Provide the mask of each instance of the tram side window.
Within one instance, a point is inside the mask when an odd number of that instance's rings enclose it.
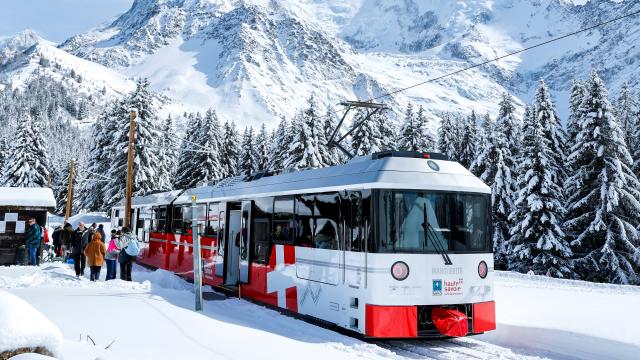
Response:
[[[252,252],[251,257],[253,262],[265,264],[268,262],[269,252],[270,248],[269,243],[269,236],[270,232],[269,227],[269,221],[265,218],[253,220],[252,229],[253,238],[252,243]]]
[[[153,212],[152,231],[162,233],[166,233],[166,219],[167,211],[166,207],[157,207],[153,208]]]
[[[219,203],[210,203],[208,210],[207,217],[206,236],[217,239],[218,235],[219,219]]]
[[[313,239],[313,235],[315,231],[315,225],[313,217],[314,200],[314,196],[296,196],[296,203],[295,208],[296,214],[294,242],[296,246],[309,247],[314,247]]]
[[[339,195],[336,193],[331,194],[320,194],[315,196],[314,219],[315,226],[314,235],[314,244],[316,248],[337,250],[339,246],[338,228],[340,209]]]
[[[372,194],[371,190],[364,190],[362,193],[361,209],[362,221],[362,227],[364,236],[367,240],[366,244],[368,252],[375,252],[376,248],[374,239],[372,235],[373,231],[371,217],[372,198]]]
[[[273,226],[273,241],[281,243],[291,243],[293,235],[294,214],[293,210],[294,206],[294,202],[293,198],[276,198],[274,201]]]
[[[183,210],[184,208],[180,206],[174,206],[173,217],[173,229],[174,233],[181,234],[183,233]]]
[[[355,251],[357,252],[362,251],[364,241],[362,212],[361,209],[361,197],[359,193],[357,194],[352,194],[350,198],[350,223],[349,238],[351,249],[351,251]]]

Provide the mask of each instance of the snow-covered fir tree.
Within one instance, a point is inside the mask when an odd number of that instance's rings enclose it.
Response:
[[[354,118],[354,124],[361,124],[351,135],[351,153],[355,156],[369,155],[383,150],[383,140],[382,135],[380,132],[380,128],[379,121],[372,116],[363,122],[368,113],[368,110],[359,110]]]
[[[178,189],[187,189],[196,186],[198,180],[192,175],[196,172],[199,165],[196,151],[200,151],[204,150],[193,144],[198,144],[200,128],[202,127],[202,116],[199,114],[189,114],[185,117],[188,119],[185,134],[180,146],[179,157],[180,160],[177,165],[173,184],[173,188]]]
[[[511,136],[513,136],[514,118],[514,108],[511,97],[507,94],[503,94],[498,117],[495,123],[489,140],[471,166],[470,171],[476,174],[491,188],[492,214],[492,220],[494,225],[493,244],[496,268],[503,269],[507,267],[507,249],[506,244],[510,237],[510,226],[509,217],[514,208],[513,199],[515,192],[515,166],[514,155],[511,150]]]
[[[249,176],[257,170],[257,161],[255,141],[254,136],[254,132],[252,127],[247,127],[244,131],[242,138],[242,142],[240,156],[240,174],[245,176]]]
[[[633,169],[635,175],[640,179],[640,105],[635,117],[635,121],[632,123],[632,127],[631,132],[633,135],[629,141],[629,151],[631,154],[634,161],[632,169]],[[639,95],[638,103],[640,104],[640,93]]]
[[[190,148],[193,155],[191,155],[194,160],[191,174],[186,176],[190,180],[191,186],[195,186],[199,183],[204,183],[221,179],[224,177],[224,170],[221,162],[220,147],[221,143],[222,131],[216,112],[212,109],[208,109],[202,119],[198,119],[199,126],[196,130],[195,141]]]
[[[549,160],[553,162],[549,165],[557,170],[553,175],[557,177],[551,181],[561,185],[564,181],[567,173],[564,166],[566,158],[566,145],[565,134],[561,126],[560,121],[551,98],[548,88],[543,80],[541,80],[535,95],[535,100],[534,105],[531,110],[533,115],[537,117],[539,122],[542,127],[545,136],[548,141],[552,156]],[[561,197],[559,200],[564,203]]]
[[[584,280],[625,284],[640,284],[640,253],[638,231],[640,223],[640,184],[631,169],[632,160],[624,140],[624,134],[613,114],[607,91],[603,82],[595,71],[593,71],[580,110],[582,114],[579,133],[568,160],[575,171],[568,179],[565,188],[568,193],[568,214],[565,227],[575,254],[575,269]]]
[[[271,153],[272,155],[269,162],[268,169],[272,171],[278,171],[285,168],[284,162],[287,156],[289,147],[293,139],[289,122],[283,118],[278,125],[274,132],[271,145]]]
[[[111,155],[108,150],[112,144],[113,136],[116,131],[117,117],[121,115],[118,111],[123,110],[124,105],[120,103],[112,107],[106,109],[97,119],[92,127],[90,149],[90,160],[87,165],[87,173],[93,174],[91,178],[84,182],[82,191],[75,193],[81,195],[81,208],[93,211],[107,210],[103,207],[104,203],[104,193],[108,170],[111,165]],[[66,189],[61,187],[59,197],[66,197]],[[60,181],[64,181],[66,175],[59,176]],[[68,163],[65,167],[69,167]]]
[[[397,130],[394,125],[389,118],[387,111],[381,110],[372,116],[374,122],[378,124],[378,131],[380,135],[381,139],[381,150],[392,150],[396,149],[396,136]]]
[[[330,166],[339,164],[343,162],[343,154],[337,147],[333,145],[328,143],[336,128],[338,120],[336,119],[336,115],[335,110],[328,106],[325,116],[323,126],[325,141],[326,141],[328,160],[327,158],[325,162]],[[343,135],[339,130],[335,136],[334,140],[338,139]]]
[[[237,176],[239,169],[238,165],[240,153],[240,137],[235,125],[235,123],[227,121],[224,126],[224,133],[220,162],[222,166],[223,177]]]
[[[586,93],[585,84],[579,80],[573,80],[571,88],[569,102],[569,117],[567,123],[567,151],[569,152],[572,146],[576,143],[577,135],[580,130],[580,124],[582,120],[582,114],[580,110],[581,105]],[[567,169],[571,172],[572,172],[572,169]]]
[[[399,149],[409,151],[431,151],[435,146],[435,142],[431,133],[428,128],[428,122],[421,104],[415,114],[413,111],[413,106],[410,102],[405,113],[405,119],[400,132],[401,136],[400,140]]]
[[[623,132],[626,144],[629,146],[634,139],[633,136],[633,131],[635,127],[635,122],[638,121],[637,117],[640,110],[636,101],[629,88],[629,84],[625,82],[622,87],[620,94],[615,105],[615,112],[614,114]]]
[[[8,159],[10,150],[8,144],[7,145],[6,135],[1,133],[0,134],[0,169],[4,168],[5,161]]]
[[[129,94],[116,110],[115,117],[115,131],[112,143],[108,150],[110,154],[111,164],[108,170],[107,175],[111,180],[104,194],[104,201],[108,208],[123,199],[126,184],[130,120],[129,113],[132,108],[137,109],[134,146],[135,150],[132,188],[134,195],[144,195],[161,187],[161,174],[163,170],[158,168],[159,160],[158,141],[162,135],[158,130],[159,126],[156,106],[149,88],[148,79],[139,79],[133,92]]]
[[[37,120],[33,120],[29,114],[23,112],[20,117],[21,120],[19,124],[13,145],[5,162],[2,172],[4,186],[21,187],[45,187],[48,185],[49,169],[49,157],[44,142],[42,131],[42,123]]]
[[[462,123],[462,127],[460,132],[461,146],[461,151],[458,157],[458,161],[466,168],[469,168],[477,156],[477,151],[479,143],[478,137],[477,118],[474,110],[471,113]]]
[[[445,112],[447,113],[443,113],[438,132],[438,137],[437,146],[438,150],[452,160],[457,160],[458,158],[457,150],[456,146],[458,134],[457,126],[454,123],[454,119],[451,113]]]
[[[543,121],[544,114],[537,115],[536,106],[526,109],[524,122],[522,148],[518,170],[517,184],[519,189],[515,203],[515,211],[511,213],[509,220],[514,223],[508,245],[508,269],[525,273],[531,268],[536,274],[547,274],[554,277],[572,277],[572,271],[568,261],[572,254],[570,247],[564,238],[564,233],[562,229],[563,205],[560,200],[562,196],[562,183],[558,181],[559,164],[556,163],[551,141],[548,139]]]
[[[493,125],[493,122],[489,113],[488,112],[483,116],[482,121],[480,127],[480,146],[482,146],[489,137],[491,133]]]
[[[284,167],[296,169],[311,168],[318,168],[327,166],[324,160],[328,158],[328,150],[325,144],[321,144],[321,139],[324,139],[323,131],[320,127],[320,122],[317,115],[315,100],[311,97],[308,101],[308,107],[296,115],[291,125],[291,142],[288,148],[288,153],[284,162]]]
[[[264,123],[263,123],[256,137],[255,142],[256,166],[256,170],[267,170],[270,156],[270,141],[271,139],[269,134]]]
[[[175,176],[177,163],[177,155],[179,148],[176,138],[173,135],[175,131],[173,123],[173,118],[169,114],[165,119],[161,127],[161,138],[159,141],[159,167],[162,172],[161,175],[159,190],[163,190],[167,191],[173,189],[173,181]]]
[[[52,185],[56,202],[55,214],[64,215],[66,210],[69,180],[70,170],[70,163],[68,164],[59,164],[56,167],[58,170],[52,181]],[[72,211],[78,211],[83,205],[83,199],[77,194],[82,194],[83,195],[87,193],[81,190],[78,185],[78,177],[76,173],[77,167],[74,163],[73,191],[72,189]]]

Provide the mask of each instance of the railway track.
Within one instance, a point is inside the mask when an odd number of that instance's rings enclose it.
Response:
[[[425,340],[409,341],[376,341],[374,344],[396,353],[401,356],[414,359],[441,360],[464,359],[483,359],[525,360],[544,359],[541,357],[519,354],[508,348],[472,339],[463,339]]]

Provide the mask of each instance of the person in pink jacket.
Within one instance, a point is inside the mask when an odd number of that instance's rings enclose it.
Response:
[[[111,232],[111,238],[108,244],[105,259],[107,266],[107,270],[106,281],[111,280],[116,278],[117,260],[118,254],[120,250],[117,245],[118,241],[119,241],[117,233],[114,228]]]

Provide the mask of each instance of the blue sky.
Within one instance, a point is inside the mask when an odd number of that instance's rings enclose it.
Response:
[[[0,9],[0,37],[11,35],[27,28],[34,30],[45,39],[55,42],[61,42],[71,36],[85,31],[107,21],[128,10],[134,0],[1,0]]]

